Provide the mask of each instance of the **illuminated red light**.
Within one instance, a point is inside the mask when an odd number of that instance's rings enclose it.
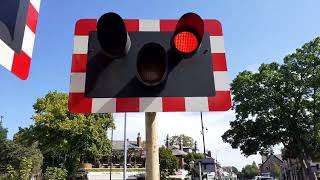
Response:
[[[190,53],[196,50],[198,46],[198,41],[196,36],[192,33],[187,31],[183,31],[175,35],[174,40],[175,48],[181,52],[186,53]]]

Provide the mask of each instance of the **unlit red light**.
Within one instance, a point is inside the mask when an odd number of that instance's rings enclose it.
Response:
[[[198,42],[197,38],[193,33],[185,31],[184,31],[175,35],[174,40],[175,48],[181,52],[186,53],[190,53],[196,50],[198,46]]]

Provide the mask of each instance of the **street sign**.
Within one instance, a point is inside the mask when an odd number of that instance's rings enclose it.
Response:
[[[0,65],[1,65],[21,79],[25,80],[28,78],[35,39],[35,35],[37,24],[40,5],[40,0],[1,0],[0,5]]]
[[[113,13],[107,13],[98,20],[94,19],[81,19],[76,24],[72,62],[69,101],[69,111],[77,113],[137,112],[189,112],[226,111],[230,109],[231,105],[230,87],[228,78],[223,36],[222,28],[220,22],[216,20],[203,20],[197,15],[193,13],[187,13],[178,20],[148,20],[128,19],[121,21],[121,17]],[[114,29],[108,29],[112,24]]]

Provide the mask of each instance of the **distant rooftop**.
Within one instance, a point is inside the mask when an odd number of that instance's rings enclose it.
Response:
[[[283,161],[282,155],[280,154],[273,154],[267,157],[268,156],[262,156],[262,163],[266,162],[271,156],[274,156],[280,160]]]
[[[172,149],[172,154],[175,156],[186,156],[187,154],[187,153],[181,150],[177,149]]]
[[[118,140],[114,140],[112,143],[112,149],[114,150],[123,151],[124,149],[124,141]],[[127,148],[128,146],[128,150],[139,150],[143,148],[141,147],[139,147],[136,142],[137,141],[128,141]]]

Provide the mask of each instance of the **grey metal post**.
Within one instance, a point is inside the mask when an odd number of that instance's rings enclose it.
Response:
[[[125,112],[124,125],[124,164],[123,168],[124,166],[123,171],[123,179],[126,180],[127,163],[127,138],[126,133],[127,127],[126,129],[127,124],[126,119],[127,121],[126,117],[126,113]]]
[[[205,141],[204,132],[204,128],[203,121],[202,112],[200,112],[201,118],[202,133],[203,139],[203,148],[205,159],[206,157],[206,152]]]
[[[199,161],[198,165],[199,163],[199,180],[202,180],[202,173],[201,162]]]
[[[112,173],[113,159],[113,149],[112,151],[113,146],[111,149],[110,165],[110,180],[112,179]],[[111,145],[113,145],[113,127],[111,130]]]

